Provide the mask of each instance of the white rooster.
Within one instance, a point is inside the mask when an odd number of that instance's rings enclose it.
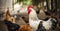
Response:
[[[57,21],[55,18],[46,18],[45,20],[41,20],[38,18],[36,13],[34,9],[33,10],[33,6],[28,6],[27,11],[28,9],[29,18],[29,22],[30,26],[35,30],[33,31],[44,31],[48,30],[54,26],[55,27],[56,27]]]

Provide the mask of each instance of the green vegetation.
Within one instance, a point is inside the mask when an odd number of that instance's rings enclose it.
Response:
[[[32,3],[31,0],[18,0],[14,3],[20,3],[21,2],[25,5],[30,5]]]

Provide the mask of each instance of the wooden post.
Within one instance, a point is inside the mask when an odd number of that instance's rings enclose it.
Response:
[[[49,7],[48,2],[49,4],[48,0],[46,0],[47,11],[49,11]]]

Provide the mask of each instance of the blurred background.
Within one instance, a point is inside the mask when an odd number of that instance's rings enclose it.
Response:
[[[27,8],[29,5],[33,5],[35,10],[37,14],[39,19],[45,19],[47,17],[51,16],[51,15],[59,19],[57,20],[59,21],[58,24],[58,28],[56,29],[60,29],[60,3],[59,5],[60,1],[60,0],[0,0],[0,19],[1,21],[5,19],[6,11],[7,13],[7,8],[9,8],[9,10],[11,17],[15,18],[15,23],[19,25],[22,25],[26,23],[29,23],[29,16],[27,12]],[[44,13],[47,12],[46,14]],[[47,14],[48,13],[50,14]]]

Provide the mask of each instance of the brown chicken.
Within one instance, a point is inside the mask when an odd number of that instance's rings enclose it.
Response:
[[[33,29],[29,26],[28,22],[27,24],[23,25],[20,27],[20,31],[33,31]]]
[[[5,19],[7,19],[7,20],[12,22],[15,23],[15,18],[11,17],[9,10],[9,8],[7,8],[7,10],[6,14]]]

